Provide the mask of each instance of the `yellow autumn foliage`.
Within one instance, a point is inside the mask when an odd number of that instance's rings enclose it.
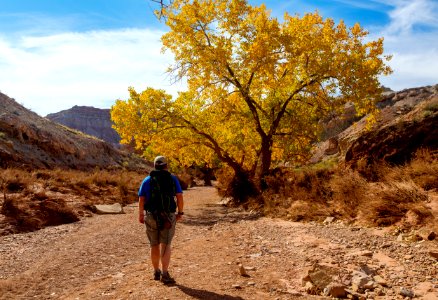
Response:
[[[124,143],[132,142],[150,158],[159,153],[170,157],[182,164],[201,163],[216,164],[220,161],[232,168],[236,173],[247,172],[251,176],[267,174],[273,162],[283,162],[306,157],[319,134],[321,119],[331,113],[341,111],[347,102],[354,103],[358,115],[376,112],[375,103],[382,92],[378,77],[392,72],[384,62],[390,58],[383,55],[383,39],[372,41],[366,40],[368,33],[357,24],[350,29],[341,21],[338,25],[331,19],[324,19],[316,12],[302,16],[285,14],[281,21],[270,15],[270,11],[263,5],[257,7],[249,5],[246,0],[175,0],[160,12],[170,31],[162,36],[163,50],[173,52],[175,60],[169,71],[177,79],[187,79],[188,90],[174,100],[162,90],[148,88],[139,94],[131,87],[129,100],[118,100],[111,110],[114,127],[120,134]]]

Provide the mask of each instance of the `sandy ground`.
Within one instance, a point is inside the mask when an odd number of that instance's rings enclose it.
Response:
[[[177,281],[177,285],[167,286],[152,280],[152,271],[149,261],[149,251],[144,226],[138,222],[136,205],[126,206],[124,215],[99,215],[84,219],[77,223],[47,228],[33,233],[19,234],[0,237],[0,299],[329,299],[323,296],[312,296],[306,293],[301,280],[314,265],[330,266],[337,271],[336,280],[348,287],[351,283],[352,273],[366,265],[385,280],[387,286],[367,291],[366,299],[403,299],[399,292],[402,288],[410,290],[423,299],[438,299],[438,262],[427,252],[437,247],[437,242],[406,242],[397,240],[397,236],[383,230],[353,227],[334,222],[328,225],[318,224],[304,224],[260,217],[256,213],[227,208],[217,204],[220,199],[214,188],[196,187],[185,192],[186,213],[184,221],[178,224],[173,246],[171,273]],[[239,264],[246,268],[247,276],[239,274]]]

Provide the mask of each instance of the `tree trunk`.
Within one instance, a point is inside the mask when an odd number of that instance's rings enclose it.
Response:
[[[257,195],[259,190],[254,182],[254,178],[250,174],[250,172],[244,169],[240,164],[230,161],[226,163],[232,168],[234,172],[234,176],[231,181],[227,183],[225,195],[233,198],[236,203],[242,203],[249,199],[247,198],[253,197]]]
[[[250,177],[248,172],[241,170],[243,171],[236,172],[234,177],[230,183],[229,182],[228,190],[230,194],[234,199],[238,203],[242,203],[249,199],[247,198],[253,197],[257,195],[259,190],[251,177]]]
[[[265,178],[269,173],[272,161],[272,141],[273,140],[268,137],[262,140],[262,145],[260,155],[260,166],[258,174],[257,173],[258,184],[261,189],[265,189]]]

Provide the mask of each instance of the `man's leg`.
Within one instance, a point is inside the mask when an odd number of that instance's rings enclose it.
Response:
[[[163,271],[162,275],[161,280],[164,284],[174,284],[175,280],[171,277],[168,271],[169,263],[170,263],[171,251],[171,245],[162,243],[161,246],[161,252],[162,256],[161,259],[161,263]]]
[[[170,229],[162,231],[160,234],[160,240],[161,264],[163,272],[162,274],[161,281],[166,284],[172,284],[176,281],[169,275],[168,270],[170,262],[171,254],[171,242],[175,233],[175,228],[176,222],[175,215],[171,213],[172,222],[172,226]]]
[[[158,243],[157,245],[151,246],[151,260],[153,267],[155,271],[159,270],[160,254],[160,246]]]
[[[171,252],[171,245],[169,244],[165,244],[162,243],[160,244],[161,248],[161,261],[162,269],[163,273],[166,273],[168,270],[170,262]]]

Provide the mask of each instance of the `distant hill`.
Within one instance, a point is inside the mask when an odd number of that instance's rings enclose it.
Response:
[[[50,120],[85,133],[99,138],[114,145],[118,145],[120,141],[120,137],[112,127],[112,123],[110,117],[110,109],[102,109],[86,106],[75,106],[70,109],[47,115],[46,118]]]
[[[51,121],[32,112],[0,92],[0,168],[13,167],[40,168],[67,168],[84,170],[98,167],[105,169],[116,169],[123,168],[131,170],[141,169],[142,170],[150,168],[144,160],[132,154],[123,152],[117,149],[111,144],[89,135]]]

